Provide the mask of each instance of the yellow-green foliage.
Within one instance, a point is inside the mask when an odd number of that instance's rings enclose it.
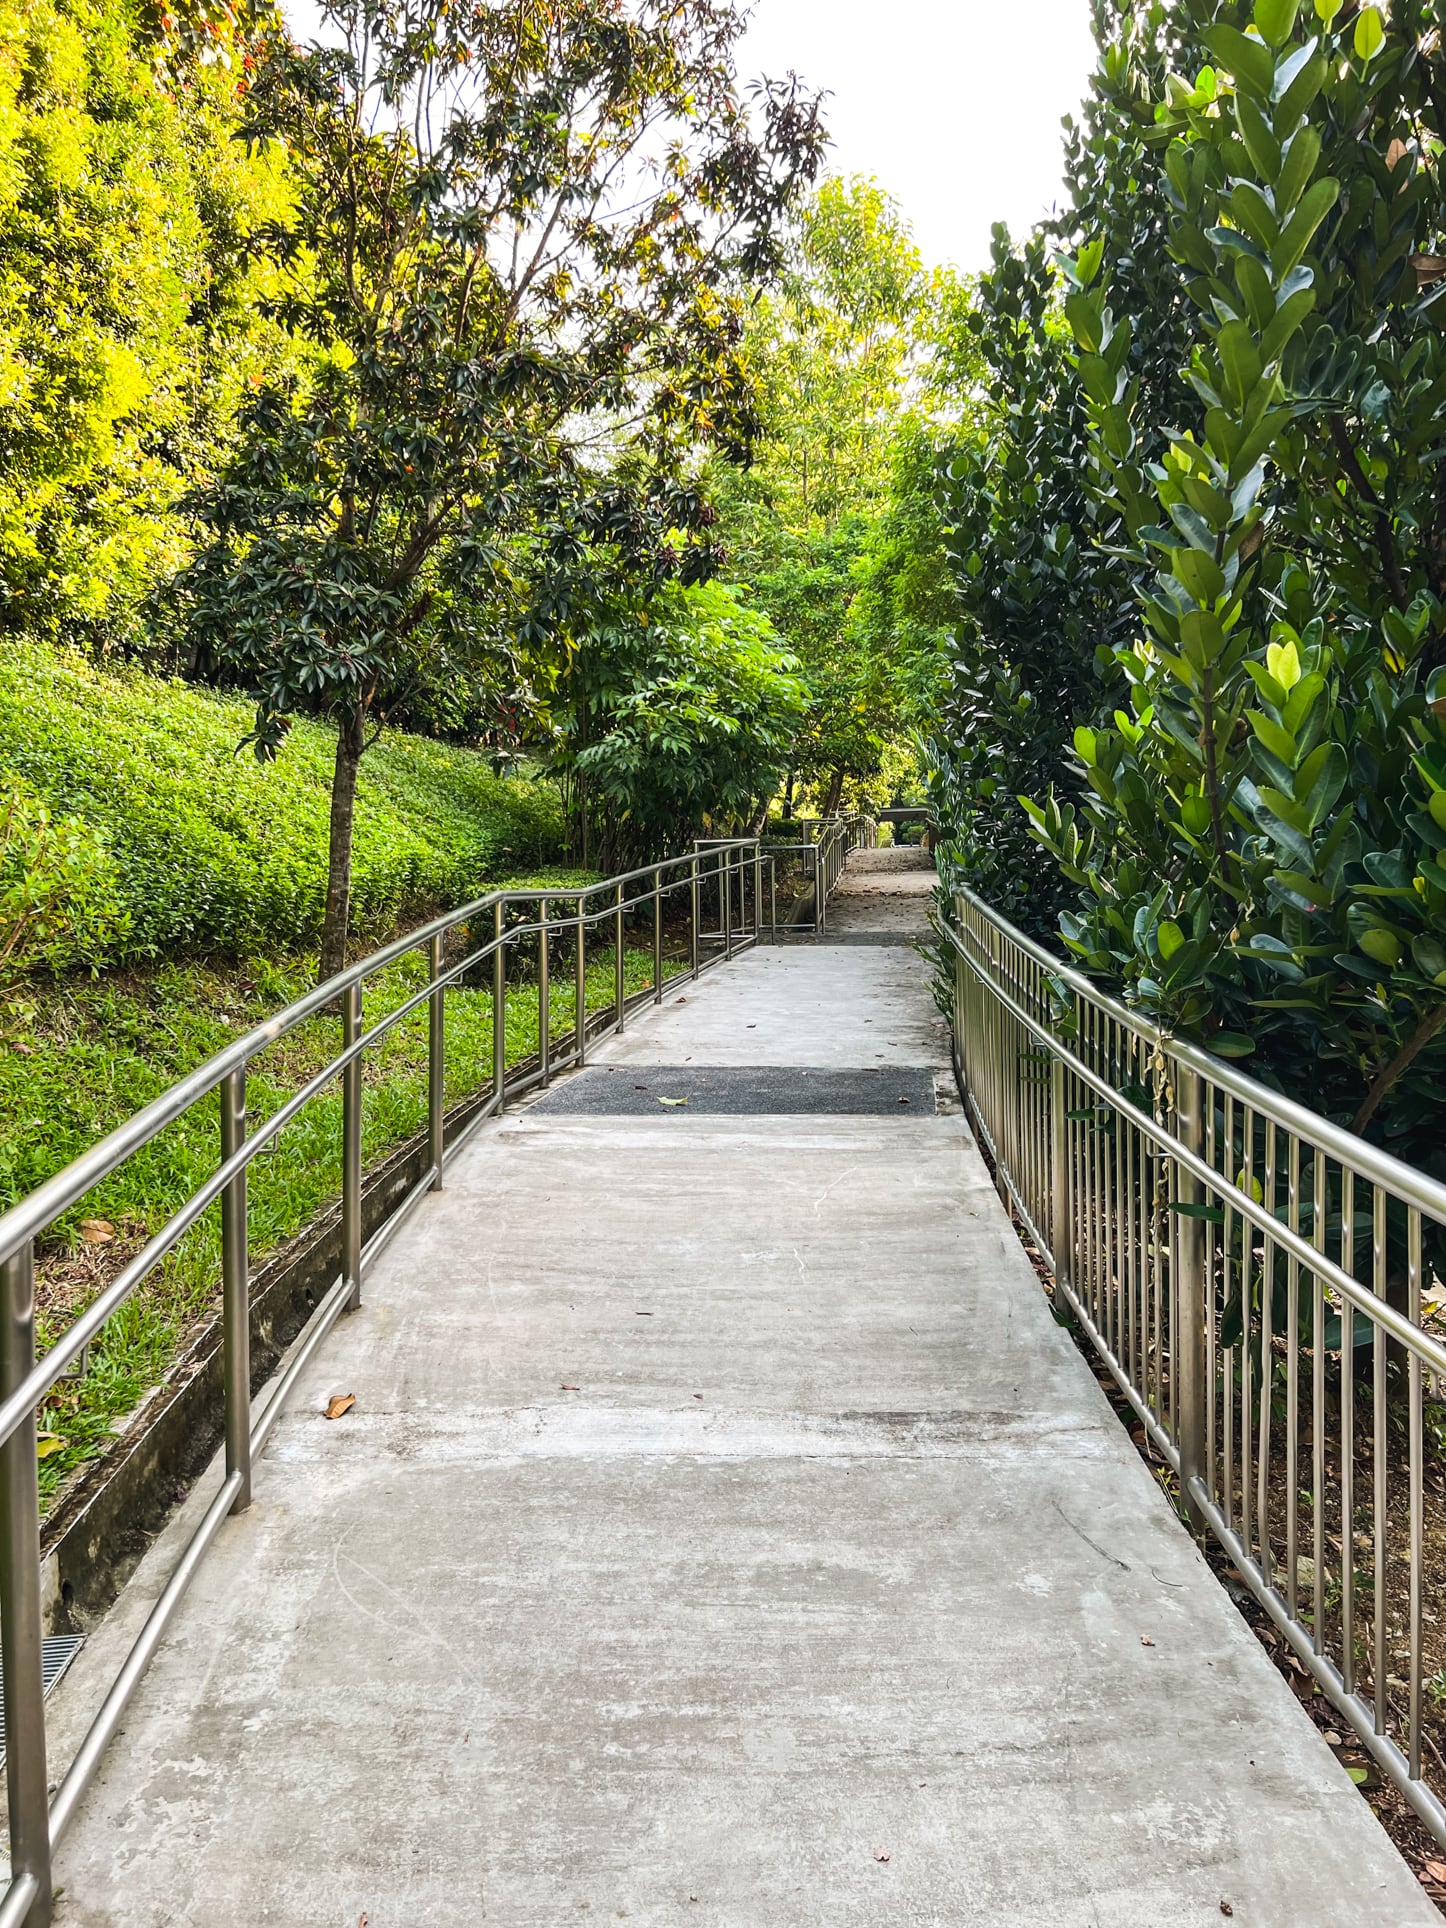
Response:
[[[234,141],[239,70],[198,66],[171,92],[159,81],[136,10],[124,0],[0,0],[0,444],[6,455],[0,474],[0,620],[7,626],[108,640],[128,633],[144,594],[182,560],[187,542],[175,505],[190,476],[210,461],[249,379],[282,355],[281,337],[256,314],[260,287],[233,250],[237,236],[286,205],[279,163]]]

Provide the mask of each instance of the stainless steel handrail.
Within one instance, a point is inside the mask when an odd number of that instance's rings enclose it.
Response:
[[[1183,1507],[1221,1546],[1318,1685],[1437,1838],[1446,1844],[1446,1787],[1426,1772],[1424,1577],[1426,1399],[1446,1397],[1446,1341],[1424,1324],[1427,1228],[1446,1226],[1446,1185],[1151,1023],[963,889],[941,927],[954,961],[954,1048],[970,1116],[994,1164],[999,1186],[1052,1270],[1059,1300],[1082,1328],[1178,1481]]]
[[[664,995],[664,901],[681,896],[689,930],[681,975],[694,977],[775,930],[773,860],[755,838],[702,841],[690,852],[590,884],[493,891],[398,938],[289,1005],[181,1080],[0,1217],[0,1654],[5,1680],[6,1773],[12,1874],[0,1904],[0,1921],[37,1928],[51,1918],[51,1858],[195,1569],[227,1517],[249,1505],[251,1469],[300,1371],[337,1318],[359,1303],[367,1265],[400,1217],[435,1188],[473,1129],[526,1090],[586,1061],[588,1044],[622,1027],[631,1002]],[[40,1527],[36,1454],[36,1413],[55,1383],[200,1217],[219,1200],[222,1208],[222,1316],[225,1398],[224,1478],[94,1720],[53,1801],[49,1797],[41,1657]],[[342,1083],[342,1268],[258,1417],[250,1389],[247,1173],[253,1161],[323,1090]],[[221,1131],[217,1167],[41,1360],[35,1357],[34,1268],[36,1241],[86,1194],[195,1105],[219,1090]],[[362,1063],[368,1053],[422,1006],[429,1006],[427,1167],[369,1247],[362,1244]],[[490,964],[493,1004],[492,1089],[463,1133],[446,1143],[444,1002],[450,986]],[[246,1122],[246,1076],[253,1061],[311,1017],[340,1009],[343,1046],[305,1085],[249,1134]],[[537,942],[539,1039],[536,1063],[508,1068],[506,1046],[509,953]],[[368,980],[416,951],[427,958],[427,981],[367,1028],[362,1021],[362,993]],[[548,946],[571,935],[575,959],[572,1037],[565,1051],[551,1035]],[[601,1023],[587,1009],[587,934],[610,925],[616,947],[615,995]],[[650,988],[628,996],[623,945],[628,918],[652,909]],[[489,933],[458,962],[444,959],[447,934],[480,923]],[[703,928],[709,897],[716,899],[720,932]],[[530,906],[535,913],[509,925],[508,912]],[[572,908],[561,918],[550,913],[560,899]]]

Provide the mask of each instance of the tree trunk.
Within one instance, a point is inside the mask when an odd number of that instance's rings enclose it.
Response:
[[[365,742],[365,716],[361,708],[339,725],[331,799],[327,891],[317,981],[324,982],[344,968],[349,919],[355,798],[359,765]]]
[[[787,779],[783,799],[782,814],[785,820],[791,820],[794,813],[795,772],[791,767],[787,774]]]
[[[838,811],[845,779],[845,771],[841,768],[836,768],[832,774],[829,787],[822,814],[826,818],[835,815]]]

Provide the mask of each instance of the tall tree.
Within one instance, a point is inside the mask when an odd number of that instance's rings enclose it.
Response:
[[[708,505],[690,477],[700,447],[744,454],[756,428],[752,385],[741,359],[741,284],[778,268],[778,225],[817,170],[824,138],[815,102],[792,77],[742,96],[734,57],[744,18],[730,0],[539,0],[457,7],[449,0],[330,0],[324,14],[337,46],[278,47],[254,79],[248,135],[283,145],[296,186],[294,212],[255,234],[255,247],[288,276],[276,312],[316,357],[307,379],[266,387],[247,414],[238,456],[195,504],[212,537],[187,582],[190,634],[202,667],[257,693],[256,752],[274,756],[297,709],[332,715],[338,727],[322,977],[344,961],[356,771],[369,738],[422,681],[468,667],[480,634],[478,619],[520,544],[536,585],[515,638],[520,649],[564,648],[573,612],[593,606],[592,556],[623,556],[650,581],[703,579],[715,566]]]
[[[233,248],[234,234],[284,206],[285,178],[273,155],[247,155],[235,140],[249,43],[230,22],[213,17],[203,38],[216,57],[203,63],[130,1],[0,0],[0,503],[0,626],[109,647],[139,643],[145,599],[187,555],[187,532],[177,499],[216,456],[249,379],[278,357],[279,334],[254,312],[259,280]]]
[[[747,348],[760,373],[763,427],[756,464],[719,488],[731,575],[744,582],[799,658],[811,698],[797,729],[793,772],[818,783],[824,809],[836,806],[845,779],[877,772],[886,740],[902,726],[896,659],[899,639],[884,619],[889,599],[873,600],[868,624],[849,620],[853,602],[872,565],[863,561],[872,528],[912,473],[904,448],[919,444],[927,376],[941,313],[957,293],[951,275],[926,271],[898,206],[871,180],[840,178],[825,182],[798,221],[782,286],[758,301],[750,317]],[[926,522],[935,520],[927,489],[914,507]]]

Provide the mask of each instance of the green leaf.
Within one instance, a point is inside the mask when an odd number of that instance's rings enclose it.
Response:
[[[1182,948],[1186,941],[1184,933],[1177,923],[1167,920],[1159,925],[1156,935],[1161,956],[1167,962]]]
[[[1248,721],[1258,739],[1271,754],[1288,770],[1294,770],[1296,758],[1296,745],[1294,739],[1273,719],[1259,711],[1251,711],[1248,715]]]
[[[1278,49],[1287,41],[1294,27],[1300,0],[1255,0],[1254,21],[1263,38],[1271,48]]]
[[[1252,39],[1233,26],[1221,23],[1214,26],[1202,37],[1203,44],[1235,77],[1239,84],[1247,85],[1262,99],[1269,97],[1274,77],[1274,61],[1268,48],[1260,41]]]
[[[1295,212],[1287,223],[1271,252],[1272,267],[1278,279],[1282,279],[1301,259],[1318,229],[1339,198],[1339,181],[1328,176],[1315,181],[1303,196]]]
[[[1296,795],[1306,811],[1311,829],[1318,826],[1335,803],[1344,787],[1349,773],[1345,749],[1337,742],[1323,743],[1305,759],[1296,774]]]
[[[1321,136],[1313,125],[1307,124],[1298,128],[1291,140],[1275,188],[1277,209],[1292,210],[1315,171],[1320,156]]]
[[[1255,1040],[1243,1034],[1225,1031],[1213,1035],[1208,1041],[1208,1047],[1215,1055],[1230,1058],[1241,1058],[1252,1054],[1256,1048]]]
[[[1361,59],[1368,62],[1381,49],[1385,39],[1384,28],[1380,12],[1373,6],[1367,6],[1358,14],[1353,37],[1354,52]]]
[[[1316,298],[1313,286],[1295,290],[1282,302],[1273,321],[1267,326],[1261,339],[1262,358],[1268,363],[1277,361],[1291,338],[1314,307]]]
[[[1268,183],[1274,184],[1282,165],[1281,148],[1259,105],[1248,93],[1237,93],[1235,104],[1237,124],[1252,164]]]
[[[1366,928],[1357,938],[1359,949],[1376,962],[1394,968],[1399,964],[1402,954],[1401,945],[1393,933],[1382,926]]]
[[[1103,260],[1104,248],[1104,237],[1097,237],[1081,247],[1075,261],[1075,269],[1082,287],[1089,287],[1097,276]]]
[[[1266,666],[1268,671],[1287,693],[1295,687],[1301,676],[1301,665],[1298,651],[1295,641],[1289,639],[1284,642],[1272,642],[1267,646]]]
[[[1333,20],[1343,4],[1343,0],[1314,0],[1316,13],[1322,21],[1328,24]]]
[[[1262,372],[1261,358],[1253,333],[1248,324],[1242,321],[1228,322],[1220,329],[1217,344],[1228,387],[1229,397],[1238,408],[1243,408],[1259,383]]]

